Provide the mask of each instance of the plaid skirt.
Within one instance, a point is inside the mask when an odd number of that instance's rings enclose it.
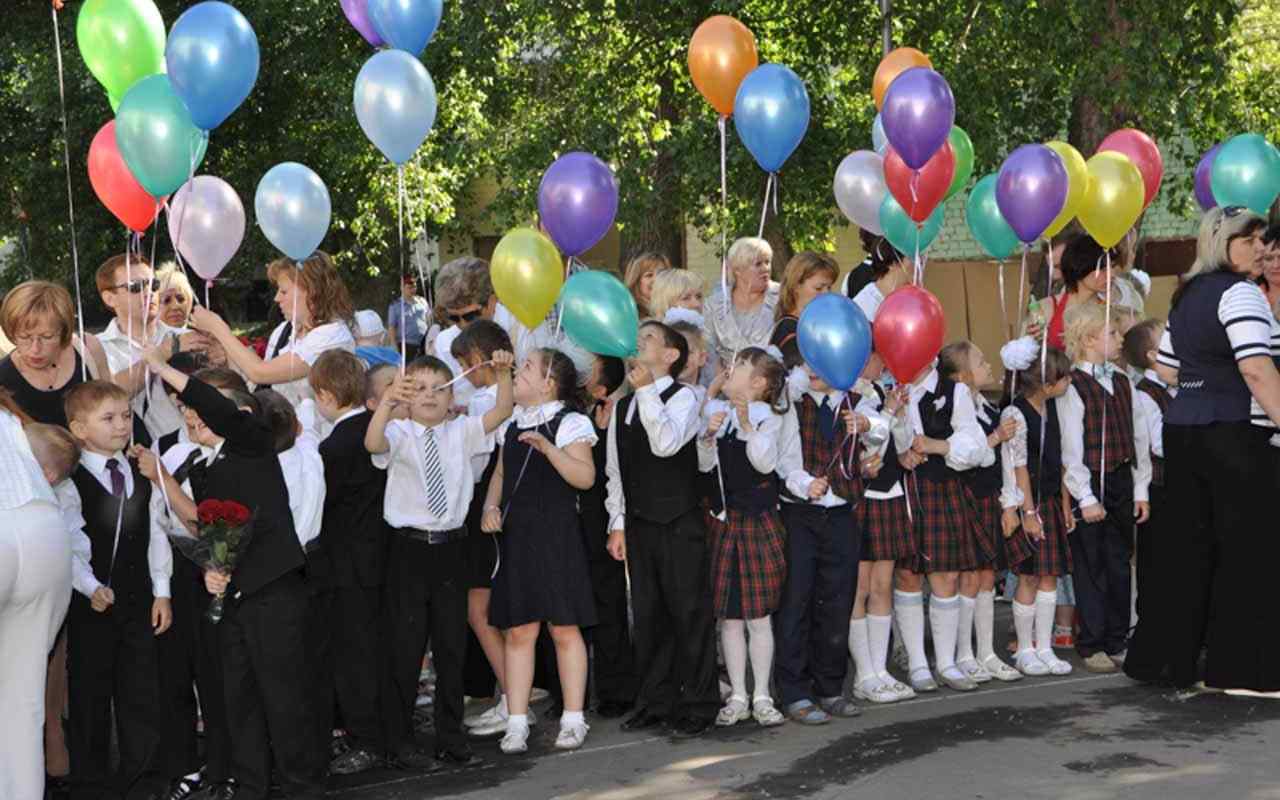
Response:
[[[1071,574],[1073,568],[1071,551],[1063,508],[1055,494],[1055,499],[1047,503],[1041,503],[1039,509],[1045,538],[1040,542],[1028,541],[1034,549],[1032,556],[1018,563],[1014,568],[1015,573],[1022,575],[1062,576]],[[1020,528],[1015,536],[1026,536]]]
[[[963,483],[957,476],[935,481],[913,475],[905,478],[917,545],[916,555],[899,561],[899,566],[919,574],[938,572],[974,571],[989,565],[995,558],[996,552],[977,532],[974,515],[966,501]]]
[[[786,550],[784,528],[778,511],[749,512],[730,509],[725,523],[709,515],[708,525],[711,544],[711,582],[715,618],[756,619],[770,615],[778,608],[786,576]]]
[[[1035,553],[1035,546],[1019,527],[1008,539],[1003,536],[1002,508],[998,494],[985,497],[976,496],[967,484],[964,489],[972,514],[977,534],[981,537],[986,547],[996,554],[994,560],[986,566],[999,570],[1008,569],[1021,563]]]
[[[905,559],[915,553],[915,544],[905,498],[900,496],[892,499],[864,498],[857,511],[859,525],[864,533],[861,561],[876,561]]]

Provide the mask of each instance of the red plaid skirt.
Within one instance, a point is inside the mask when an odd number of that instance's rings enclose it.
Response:
[[[994,560],[996,553],[978,533],[973,514],[966,500],[963,482],[958,477],[935,481],[912,475],[905,478],[917,543],[916,555],[899,561],[899,567],[918,573],[970,571],[982,568]]]
[[[1055,493],[1054,499],[1046,503],[1041,503],[1039,509],[1045,537],[1041,542],[1028,541],[1034,549],[1032,556],[1017,564],[1014,570],[1021,575],[1065,576],[1071,573],[1073,568],[1071,551],[1062,504]],[[1014,536],[1026,536],[1021,529]]]
[[[897,560],[907,558],[915,553],[915,546],[905,498],[901,496],[891,499],[864,498],[857,511],[859,524],[863,532],[863,544],[861,560],[868,561]]]
[[[976,496],[967,484],[964,490],[972,511],[977,534],[981,537],[987,548],[996,553],[996,559],[989,565],[1001,570],[1021,563],[1035,553],[1035,546],[1019,527],[1007,540],[1003,535],[1002,510],[998,494],[985,497]]]
[[[770,615],[778,608],[786,576],[786,549],[783,526],[777,509],[762,513],[731,510],[727,513],[727,524],[710,515],[708,525],[711,542],[711,579],[715,618],[756,619]]]

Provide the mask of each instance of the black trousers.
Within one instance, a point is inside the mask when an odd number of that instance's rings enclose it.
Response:
[[[239,784],[236,800],[266,800],[273,768],[287,797],[322,798],[327,764],[327,751],[321,749],[311,681],[305,678],[311,668],[307,661],[308,589],[300,573],[291,573],[273,582],[252,595],[238,600],[229,597],[223,619],[218,626],[232,755],[232,776]]]
[[[1073,560],[1073,581],[1081,628],[1076,640],[1077,653],[1086,658],[1099,651],[1114,655],[1126,651],[1131,611],[1131,583],[1130,560],[1132,555],[1134,519],[1133,482],[1130,467],[1124,466],[1106,474],[1105,496],[1099,494],[1101,488],[1096,474],[1093,480],[1093,494],[1102,501],[1106,514],[1105,520],[1095,523],[1078,522],[1070,538]]]
[[[636,668],[641,680],[636,705],[650,713],[675,719],[689,717],[710,719],[717,713],[719,704],[707,536],[702,509],[696,509],[665,525],[632,517],[627,520],[626,539],[632,586],[632,600],[635,624]]]
[[[1169,498],[1164,486],[1157,486],[1153,484],[1150,488],[1150,514],[1148,522],[1136,525],[1134,559],[1136,582],[1136,608],[1140,619],[1144,609],[1151,611],[1156,603],[1161,602],[1158,579],[1163,570],[1160,559],[1169,557],[1168,549],[1161,547],[1161,540],[1170,515]]]
[[[72,599],[68,621],[68,698],[69,718],[67,739],[71,762],[72,797],[76,800],[98,800],[124,791],[142,776],[159,771],[160,729],[157,641],[150,623],[151,598],[123,599],[102,614],[91,610],[88,599],[76,594]],[[111,725],[113,706],[120,757],[118,777],[110,776]]]
[[[624,564],[606,555],[604,559],[593,557],[589,563],[598,623],[588,634],[592,650],[594,687],[599,702],[632,705],[636,696],[636,675],[632,645],[627,618],[626,573]]]
[[[327,580],[308,577],[306,581],[308,596],[305,630],[305,640],[309,670],[302,678],[308,683],[308,697],[314,716],[313,733],[317,736],[315,747],[325,754],[330,753],[332,731],[335,726],[335,661],[336,655],[333,612],[334,594]]]
[[[464,697],[462,684],[467,625],[467,555],[465,539],[434,545],[393,533],[389,550],[383,613],[383,633],[387,656],[384,661],[383,720],[386,750],[393,755],[414,747],[412,717],[423,657],[430,640],[437,679],[434,710],[436,752],[469,750],[462,728]]]
[[[329,622],[333,632],[333,687],[342,723],[349,735],[353,747],[366,749],[379,754],[385,749],[379,717],[379,673],[382,668],[381,617],[383,587],[338,586],[331,590],[331,616]]]
[[[847,669],[847,641],[861,552],[861,536],[849,506],[827,508],[806,504],[782,503],[782,515],[787,533],[787,578],[779,608],[773,616],[776,642],[775,673],[783,706],[800,701],[841,696]]]

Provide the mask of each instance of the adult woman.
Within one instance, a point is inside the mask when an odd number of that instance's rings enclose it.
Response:
[[[873,322],[879,307],[887,296],[900,287],[910,283],[912,276],[912,262],[885,239],[879,242],[871,252],[871,258],[869,267],[872,280],[868,283],[854,296],[853,300],[863,312],[869,322]]]
[[[785,366],[789,369],[799,366],[802,361],[796,336],[800,314],[814,298],[831,290],[839,276],[839,266],[833,257],[824,253],[806,251],[794,255],[785,268],[777,306],[775,311],[776,323],[770,342],[781,350]]]
[[[1164,377],[1177,379],[1178,391],[1164,415],[1165,494],[1170,498],[1148,585],[1155,597],[1147,598],[1125,662],[1125,672],[1139,680],[1190,686],[1197,680],[1197,663],[1203,643],[1209,645],[1205,684],[1220,689],[1280,690],[1280,659],[1267,632],[1275,629],[1277,617],[1268,589],[1280,548],[1272,535],[1271,504],[1280,460],[1266,442],[1273,430],[1250,424],[1250,404],[1253,399],[1273,424],[1280,423],[1280,375],[1270,355],[1271,314],[1264,295],[1253,283],[1258,274],[1263,220],[1242,207],[1209,210],[1201,224],[1196,261],[1173,299],[1169,322],[1158,356]]]
[[[249,381],[260,386],[270,385],[296,407],[305,399],[314,398],[307,380],[311,366],[322,353],[332,349],[354,351],[355,342],[351,327],[354,312],[350,296],[328,254],[318,251],[300,264],[288,259],[280,259],[268,265],[268,277],[278,288],[274,299],[285,319],[273,332],[263,359],[239,340],[221,317],[203,307],[193,309],[191,324],[216,340],[226,352],[228,359]]]
[[[1068,309],[1082,303],[1097,302],[1105,296],[1107,285],[1107,274],[1103,266],[1104,250],[1088,235],[1080,235],[1069,241],[1065,246],[1058,264],[1064,287],[1062,293],[1040,300],[1040,317],[1028,317],[1026,331],[1030,335],[1037,336],[1043,331],[1047,331],[1050,347],[1064,350],[1064,315]],[[1112,250],[1113,262],[1123,263],[1119,253]]]
[[[624,272],[624,283],[634,298],[639,312],[639,318],[643,320],[652,317],[650,306],[652,289],[655,277],[659,273],[671,269],[671,264],[665,256],[656,252],[646,251],[630,259]]]
[[[1268,303],[1274,311],[1280,303],[1280,223],[1270,227],[1264,236],[1263,248],[1260,260],[1261,275],[1260,283],[1267,297]]]
[[[768,344],[775,326],[775,311],[778,301],[779,285],[771,279],[772,247],[762,238],[747,237],[736,240],[728,250],[729,298],[725,298],[722,286],[715,287],[707,307],[707,326],[710,345],[722,364],[731,364],[736,352],[750,346],[763,347]]]
[[[705,282],[701,275],[687,269],[669,269],[658,272],[654,277],[649,298],[649,309],[653,319],[662,320],[670,308],[682,308],[695,311],[701,314],[704,310]]]
[[[194,290],[185,272],[170,261],[161,265],[155,273],[159,288],[154,298],[158,306],[158,319],[170,328],[179,329],[185,328],[195,300]]]

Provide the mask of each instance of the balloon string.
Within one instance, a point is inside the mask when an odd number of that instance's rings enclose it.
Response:
[[[495,362],[491,360],[487,360],[479,363],[471,367],[464,370],[458,375],[449,381],[436,387],[435,391],[439,392],[455,384],[462,380],[468,375],[477,370],[487,366],[493,365]]]
[[[78,255],[78,247],[75,218],[72,179],[70,165],[68,121],[66,109],[64,71],[61,50],[57,3],[51,6],[55,45],[55,55],[63,136],[64,163],[66,179],[75,290],[80,346],[84,352],[81,359],[81,381],[88,381],[88,350],[85,338],[84,317]]]
[[[726,316],[729,312],[728,305],[730,301],[728,286],[727,241],[728,224],[727,215],[727,177],[726,116],[720,115],[718,122],[718,126],[720,145],[720,181],[722,218],[721,223],[721,252],[722,256],[721,271],[721,286]]]
[[[1105,296],[1105,318],[1103,331],[1104,365],[1108,363],[1111,331],[1112,285],[1110,250],[1104,252],[1107,286]],[[1102,427],[1100,453],[1100,495],[1097,501],[1101,504],[1105,504],[1106,453],[1107,431],[1107,399],[1104,393],[1102,413]],[[1110,394],[1114,396],[1116,388],[1113,378],[1112,390]]]
[[[213,280],[206,280],[204,288],[205,288],[205,307],[211,310],[210,293],[213,284]]]
[[[1007,311],[1007,303],[1005,293],[1005,279],[1003,270],[1004,264],[1004,260],[1000,259],[997,264],[998,291],[1001,313],[1002,325],[1002,329],[1006,336],[1006,341],[1012,338]]]
[[[194,187],[195,170],[197,165],[196,146],[194,141],[189,138],[189,176],[187,181],[175,192],[174,197],[185,188],[188,192],[178,219],[178,224],[174,232],[174,248],[175,258],[179,264],[183,266],[180,249],[184,224],[188,209],[191,203]],[[207,139],[207,132],[201,134]]]
[[[1047,407],[1046,412],[1041,414],[1039,460],[1036,501],[1039,503],[1044,493],[1043,481],[1045,444],[1047,437]],[[1041,386],[1045,386],[1047,382],[1047,367],[1048,333],[1047,323],[1042,331],[1041,352],[1040,356]],[[1045,282],[1045,292],[1046,298],[1051,292],[1051,285],[1054,268],[1052,244],[1051,239],[1047,257],[1047,266]],[[1065,295],[1062,302],[1066,302]]]
[[[758,238],[762,238],[764,234],[765,224],[768,212],[770,195],[773,185],[775,179],[776,173],[769,173],[766,184],[758,233]]]
[[[403,287],[404,271],[404,253],[403,220],[405,200],[405,194],[403,182],[404,169],[402,165],[397,167],[397,218],[398,240],[399,279]],[[403,298],[402,301],[402,315],[400,327],[400,367],[401,375],[405,375],[407,356],[406,322],[404,318]]]
[[[423,291],[428,303],[428,329],[430,325],[430,318],[434,310],[435,302],[433,285],[425,280],[431,272],[429,268],[424,272],[419,254],[418,263],[419,275],[424,284]],[[423,181],[423,228],[422,238],[424,242],[429,241],[429,233],[427,229],[428,217],[427,210],[427,188],[425,175]]]

